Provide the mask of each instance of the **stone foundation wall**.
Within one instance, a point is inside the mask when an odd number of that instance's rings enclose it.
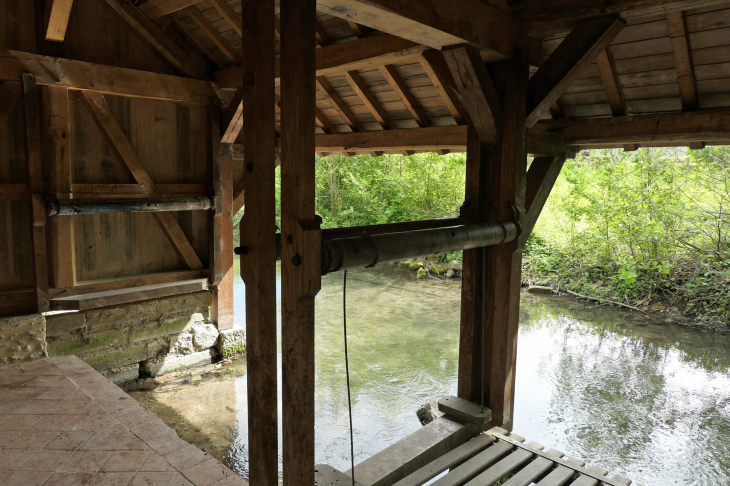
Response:
[[[0,318],[0,365],[48,357],[75,355],[117,383],[127,383],[146,376],[155,376],[211,362],[220,357],[227,357],[245,352],[245,331],[239,326],[221,333],[208,320],[212,296],[207,290],[178,296],[83,311],[43,315],[39,314],[9,318]]]

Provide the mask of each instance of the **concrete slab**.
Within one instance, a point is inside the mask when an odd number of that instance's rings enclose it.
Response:
[[[65,356],[23,364],[0,367],[0,443],[3,450],[0,456],[0,486],[21,485],[54,485],[59,484],[108,485],[247,486],[247,482],[213,458],[177,436],[176,432],[122,390],[77,357]]]

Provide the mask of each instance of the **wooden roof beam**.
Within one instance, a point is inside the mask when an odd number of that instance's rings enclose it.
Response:
[[[453,117],[457,124],[463,124],[465,115],[460,94],[452,75],[443,55],[440,51],[432,50],[428,50],[423,52],[421,60],[421,64],[426,73],[439,93],[447,108]]]
[[[570,33],[530,79],[528,90],[528,116],[525,124],[529,127],[539,120],[578,77],[610,43],[626,24],[616,16],[611,16],[584,22],[573,29]]]
[[[315,137],[316,152],[366,152],[379,151],[390,152],[446,150],[456,152],[462,152],[466,149],[467,133],[468,129],[467,125],[401,129],[322,135]],[[527,138],[527,149],[529,153],[550,156],[559,156],[571,152],[576,149],[566,144],[564,139],[561,135],[534,131],[530,131]]]
[[[185,7],[185,11],[188,15],[211,39],[234,64],[239,65],[242,63],[242,57],[241,53],[234,49],[229,42],[225,39],[217,28],[206,18],[201,10],[196,6]]]
[[[225,0],[208,0],[209,2],[229,24],[239,36],[242,36],[242,17],[234,11]]]
[[[163,31],[164,31],[158,23],[161,19],[169,19],[170,22],[175,24],[176,26],[204,55],[221,69],[228,67],[228,62],[219,55],[210,50],[196,37],[173,15],[168,16],[159,18],[155,20],[155,24]]]
[[[597,56],[596,61],[607,95],[613,116],[624,116],[629,114],[628,107],[616,68],[613,54],[609,46]],[[628,144],[624,148],[625,151],[635,151],[637,146]]]
[[[502,137],[501,133],[504,119],[503,109],[500,97],[484,64],[477,50],[468,45],[456,48],[445,50],[443,54],[461,96],[464,108],[468,113],[471,121],[482,143],[490,147],[498,147]]]
[[[423,109],[410,92],[404,81],[398,73],[394,65],[384,65],[379,68],[388,83],[401,100],[412,115],[420,127],[426,127],[428,123],[426,115]]]
[[[145,15],[151,19],[155,19],[170,14],[201,2],[203,0],[150,0],[138,7]]]
[[[609,145],[624,144],[663,143],[672,145],[678,142],[730,141],[730,110],[708,110],[679,113],[670,113],[650,115],[635,115],[622,117],[542,121],[534,126],[533,131],[543,131],[563,135],[568,144],[597,147]]]
[[[168,37],[158,29],[142,10],[129,0],[103,0],[110,6],[127,22],[134,31],[138,34],[169,63],[181,72],[190,77],[206,80],[207,76],[202,68],[195,63]]]
[[[319,21],[316,21],[316,35],[317,43],[322,47],[326,46],[331,44],[331,39],[329,35]]]
[[[45,35],[46,40],[57,42],[64,42],[65,35],[73,3],[73,0],[50,0],[46,6],[44,19]]]
[[[699,108],[699,104],[690,39],[686,21],[686,14],[682,11],[676,11],[667,13],[667,20],[674,58],[676,71],[683,111],[691,111]]]
[[[327,96],[333,107],[338,114],[346,123],[352,131],[359,132],[366,131],[357,118],[323,76],[318,76],[316,79],[317,87],[320,91]]]
[[[485,61],[503,60],[511,57],[514,44],[530,49],[534,56],[533,63],[538,66],[541,60],[540,42],[526,35],[521,24],[513,19],[511,14],[480,0],[454,0],[447,2],[424,2],[417,0],[318,0],[317,4],[319,11],[371,28],[405,38],[418,43],[437,49],[452,45],[469,44],[481,49]]]
[[[422,52],[428,48],[417,43],[390,35],[378,35],[356,40],[333,44],[316,49],[316,64],[317,76],[340,75],[349,70],[371,70],[378,69],[380,65],[407,62],[418,62]],[[219,88],[234,88],[240,86],[242,81],[242,76],[240,68],[235,67],[214,73],[214,77]],[[280,61],[278,57],[276,62],[275,85],[280,86]]]
[[[375,97],[360,77],[356,71],[347,71],[344,74],[348,82],[383,129],[390,129],[394,128],[389,116],[380,103]]]

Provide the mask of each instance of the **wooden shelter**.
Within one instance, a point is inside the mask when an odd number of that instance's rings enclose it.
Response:
[[[246,205],[241,227],[241,274],[246,284],[250,474],[256,486],[277,485],[276,255],[282,265],[283,437],[284,484],[314,483],[314,303],[322,272],[340,269],[348,254],[368,248],[373,258],[356,264],[377,264],[384,246],[398,240],[400,256],[437,248],[464,249],[458,396],[477,403],[483,394],[493,417],[487,425],[509,428],[512,420],[522,250],[565,160],[581,148],[623,148],[678,145],[696,149],[730,141],[730,4],[725,0],[143,0],[0,0],[0,293],[0,316],[100,307],[186,292],[206,277],[214,297],[210,315],[222,330],[233,326],[233,215]],[[324,234],[315,211],[314,155],[425,152],[467,151],[466,197],[460,218]],[[281,161],[282,226],[276,251],[274,170]],[[462,238],[443,233],[425,246],[412,243],[429,231],[458,227]],[[391,485],[427,457],[419,456],[388,477]],[[476,227],[493,232],[476,246],[471,235]],[[528,172],[528,153],[535,156]]]

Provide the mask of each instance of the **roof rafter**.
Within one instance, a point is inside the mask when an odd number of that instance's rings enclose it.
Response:
[[[675,68],[680,91],[680,96],[682,103],[682,111],[688,111],[696,110],[699,106],[698,97],[692,52],[686,20],[686,15],[684,11],[676,11],[667,13],[667,21],[675,63]]]
[[[228,41],[223,36],[215,26],[208,20],[200,9],[196,6],[185,7],[185,11],[196,24],[200,27],[202,31],[206,33],[221,50],[234,64],[239,65],[242,63],[242,57],[241,53],[234,49]]]
[[[64,41],[65,35],[73,4],[73,0],[50,0],[46,6],[44,18],[45,38],[50,41],[60,42]]]
[[[391,87],[401,100],[412,115],[420,127],[426,127],[428,123],[426,115],[423,109],[413,96],[393,65],[385,65],[380,67],[381,72]]]
[[[432,50],[428,50],[423,52],[420,62],[424,70],[439,93],[447,108],[455,120],[457,124],[463,124],[465,117],[464,110],[458,89],[443,55],[440,51]]]

